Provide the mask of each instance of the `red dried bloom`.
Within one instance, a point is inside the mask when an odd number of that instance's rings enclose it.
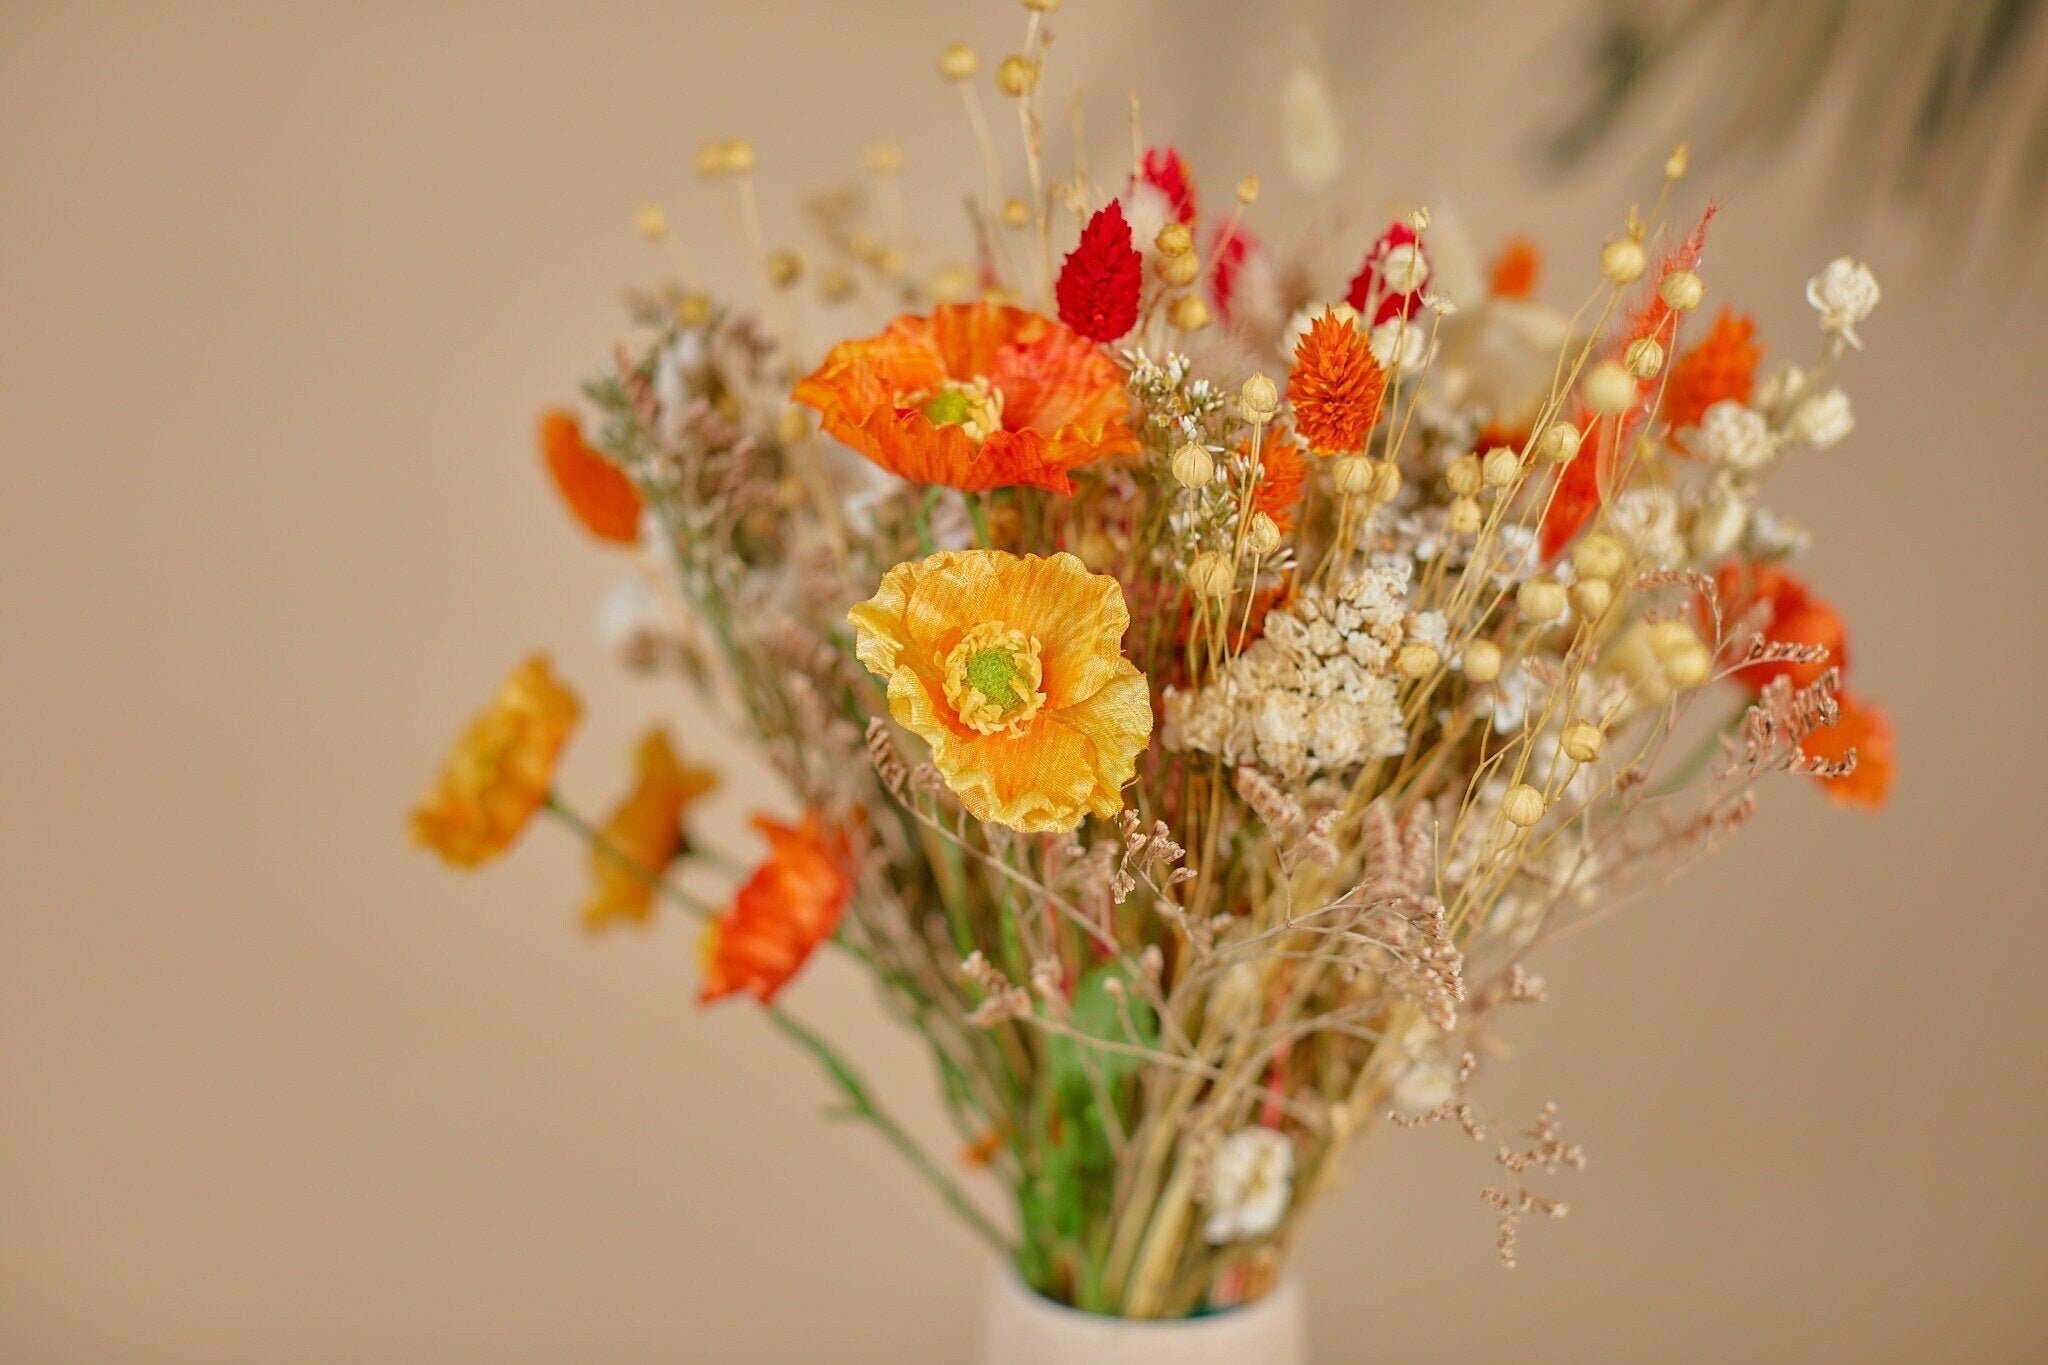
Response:
[[[1801,753],[1810,758],[1840,765],[1853,752],[1856,762],[1850,773],[1835,777],[1816,776],[1826,796],[1833,804],[1875,811],[1885,804],[1896,772],[1893,725],[1886,709],[1845,692],[1838,694],[1839,718],[1835,725],[1812,731],[1800,744]]]
[[[1075,249],[1067,256],[1055,285],[1059,319],[1072,330],[1099,343],[1113,342],[1130,331],[1137,319],[1142,282],[1142,262],[1119,202],[1112,200],[1090,218]]]
[[[1309,464],[1300,445],[1269,430],[1260,450],[1261,472],[1253,494],[1252,507],[1269,515],[1283,533],[1292,531],[1294,511],[1303,496]],[[1240,452],[1249,458],[1250,445],[1248,440],[1240,444]]]
[[[1213,265],[1211,280],[1211,293],[1218,317],[1227,325],[1230,320],[1232,303],[1239,273],[1251,252],[1258,249],[1257,241],[1240,226],[1231,229],[1219,228],[1213,242],[1211,250]]]
[[[1374,299],[1379,300],[1372,310],[1371,323],[1377,325],[1398,317],[1406,319],[1418,310],[1430,276],[1425,254],[1423,277],[1406,293],[1394,293],[1382,278],[1381,271],[1388,254],[1398,247],[1411,247],[1421,251],[1418,234],[1406,223],[1398,221],[1392,223],[1369,250],[1357,273],[1350,282],[1345,302],[1362,316]]]
[[[1289,377],[1287,396],[1293,408],[1296,430],[1313,451],[1334,454],[1358,450],[1378,418],[1385,382],[1364,338],[1352,323],[1328,311],[1318,316],[1296,346],[1294,365]]]
[[[1197,216],[1197,198],[1193,179],[1186,163],[1175,148],[1147,148],[1141,160],[1140,178],[1166,196],[1177,220],[1185,224],[1192,224]]]
[[[1664,414],[1672,430],[1697,426],[1708,408],[1719,401],[1748,402],[1753,393],[1755,376],[1763,349],[1754,342],[1755,319],[1724,306],[1704,338],[1681,355],[1672,367],[1664,398]]]

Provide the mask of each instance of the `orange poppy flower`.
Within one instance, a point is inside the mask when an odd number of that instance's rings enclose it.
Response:
[[[411,813],[408,827],[415,843],[431,849],[453,866],[473,869],[505,852],[551,791],[555,762],[580,714],[579,700],[556,679],[545,657],[535,656],[513,671],[487,709],[477,715],[456,742],[436,782]]]
[[[652,918],[654,889],[651,879],[659,877],[686,845],[682,822],[689,807],[718,784],[715,772],[683,763],[666,732],[658,728],[646,733],[636,750],[636,784],[613,811],[601,832],[610,848],[592,844],[588,860],[595,887],[582,912],[583,926],[595,932],[621,920],[644,924]],[[623,865],[616,853],[628,856],[636,866]]]
[[[840,343],[793,392],[794,399],[818,410],[825,431],[891,472],[911,481],[975,491],[1022,485],[1064,494],[1071,490],[1069,471],[1099,458],[1134,453],[1140,448],[1126,421],[1130,408],[1120,370],[1099,347],[1057,321],[1020,309],[987,301],[939,306],[930,317],[899,316],[880,336]]]
[[[1830,667],[1847,669],[1846,627],[1834,607],[1812,596],[1804,581],[1774,565],[1733,563],[1723,566],[1716,578],[1723,622],[1732,625],[1759,603],[1767,604],[1771,612],[1761,631],[1770,643],[1824,646],[1828,651],[1827,661],[1811,663],[1783,661],[1754,663],[1736,671],[1733,676],[1750,689],[1759,690],[1778,676],[1786,676],[1794,687],[1805,687]]]
[[[1737,315],[1731,308],[1723,307],[1703,339],[1683,353],[1673,365],[1663,400],[1663,415],[1673,430],[1697,426],[1708,408],[1720,401],[1748,402],[1753,393],[1755,373],[1763,351],[1754,339],[1756,326],[1753,318]]]
[[[1148,681],[1120,652],[1129,617],[1121,587],[1113,577],[1093,574],[1071,553],[1042,558],[978,550],[940,553],[890,569],[873,597],[850,610],[859,661],[888,683],[889,710],[900,724],[929,741],[938,771],[974,817],[1028,833],[1071,830],[1088,814],[1109,817],[1122,808],[1121,788],[1135,775],[1136,758],[1149,741],[1152,719]]]
[[[1856,756],[1855,767],[1845,776],[1817,778],[1831,803],[1876,811],[1886,802],[1895,774],[1894,733],[1889,714],[1881,707],[1844,692],[1837,697],[1841,715],[1835,725],[1811,732],[1799,746],[1807,757],[1840,764],[1852,750]]]
[[[1261,474],[1253,493],[1253,510],[1265,512],[1284,534],[1292,531],[1294,512],[1303,495],[1309,466],[1299,445],[1270,430],[1262,443],[1260,454]],[[1250,446],[1248,439],[1240,444],[1240,452],[1249,458]]]
[[[698,1001],[705,1004],[743,990],[768,1005],[802,966],[818,945],[833,936],[852,890],[852,855],[845,832],[828,827],[812,812],[795,828],[758,814],[751,824],[770,841],[770,854],[737,891],[732,906],[707,928],[701,948],[703,979]]]
[[[576,519],[591,535],[612,543],[628,545],[638,542],[642,502],[630,479],[619,468],[584,440],[576,417],[566,410],[552,409],[541,414],[540,443],[544,459],[557,491]]]
[[[1293,408],[1296,431],[1314,452],[1333,454],[1361,449],[1366,435],[1379,418],[1385,378],[1371,355],[1366,339],[1352,322],[1329,310],[1317,317],[1297,344],[1286,393]]]

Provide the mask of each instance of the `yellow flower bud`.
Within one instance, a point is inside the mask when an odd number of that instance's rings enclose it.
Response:
[[[1183,333],[1198,330],[1210,322],[1210,312],[1206,303],[1198,295],[1186,294],[1176,299],[1168,310],[1168,322]]]
[[[1253,373],[1241,387],[1238,402],[1239,411],[1245,420],[1255,426],[1263,426],[1272,422],[1278,413],[1279,393],[1274,381],[1262,373]]]
[[[1487,451],[1482,461],[1482,474],[1486,485],[1495,488],[1505,488],[1515,483],[1520,476],[1521,466],[1517,452],[1505,446],[1496,446]]]
[[[650,205],[639,210],[634,219],[635,230],[642,236],[652,242],[659,242],[669,235],[670,225],[666,214],[658,207]]]
[[[1594,622],[1604,615],[1613,600],[1613,588],[1609,582],[1598,578],[1591,578],[1575,582],[1570,589],[1569,598],[1574,610],[1587,622]]]
[[[1613,579],[1623,571],[1626,561],[1626,552],[1620,541],[1611,535],[1601,532],[1595,532],[1585,536],[1573,547],[1571,559],[1575,574],[1580,579]]]
[[[1659,294],[1665,304],[1679,313],[1690,313],[1699,307],[1704,295],[1704,284],[1698,275],[1688,270],[1676,270],[1665,275],[1659,282]]]
[[[979,71],[980,59],[975,50],[964,42],[953,42],[942,49],[938,59],[938,69],[943,78],[953,83],[961,83],[971,79]]]
[[[1180,447],[1171,459],[1171,473],[1178,484],[1187,489],[1198,489],[1209,484],[1215,475],[1215,462],[1209,451],[1199,444],[1191,442]]]
[[[1260,178],[1255,174],[1249,174],[1242,178],[1235,187],[1236,198],[1241,205],[1249,206],[1256,201],[1260,188]]]
[[[1625,237],[1612,240],[1604,246],[1601,256],[1601,271],[1604,277],[1616,285],[1625,286],[1640,278],[1646,268],[1646,256],[1640,243],[1630,238]]]
[[[1236,574],[1235,567],[1229,558],[1215,551],[1204,551],[1194,557],[1187,570],[1186,577],[1190,589],[1199,597],[1211,599],[1225,599],[1231,596],[1234,589]]]
[[[1651,378],[1662,369],[1665,357],[1663,347],[1654,338],[1644,337],[1632,342],[1624,354],[1624,367],[1628,374],[1639,380]]]
[[[1401,675],[1412,680],[1419,680],[1432,674],[1439,663],[1440,657],[1435,649],[1427,643],[1417,641],[1403,645],[1396,656],[1397,668]]]
[[[1371,461],[1362,456],[1348,455],[1335,459],[1331,464],[1332,482],[1336,492],[1342,496],[1349,497],[1371,494],[1376,478],[1376,472]]]
[[[1171,221],[1163,225],[1155,237],[1154,244],[1158,251],[1168,256],[1185,255],[1193,250],[1193,239],[1191,229],[1180,221]]]
[[[1449,504],[1446,515],[1446,529],[1450,534],[1461,537],[1475,535],[1483,524],[1483,513],[1476,499],[1469,496],[1459,496]]]
[[[1611,360],[1602,360],[1589,369],[1581,383],[1582,394],[1588,406],[1600,415],[1614,415],[1624,412],[1637,402],[1639,393],[1635,379],[1619,364]]]
[[[1562,463],[1571,459],[1577,452],[1581,443],[1581,433],[1569,423],[1555,422],[1545,429],[1537,448],[1540,455],[1552,463]]]
[[[1257,558],[1265,558],[1279,549],[1282,542],[1282,532],[1272,517],[1263,511],[1254,510],[1247,524],[1244,543],[1246,550]]]
[[[1572,724],[1564,730],[1560,740],[1560,748],[1566,757],[1576,763],[1583,764],[1593,762],[1599,756],[1604,740],[1603,732],[1595,725],[1583,721]]]
[[[1004,59],[996,70],[996,86],[1004,95],[1014,98],[1022,98],[1032,93],[1038,84],[1039,68],[1037,63],[1021,55],[1012,55]]]
[[[1471,682],[1483,684],[1489,682],[1498,676],[1502,662],[1502,653],[1498,646],[1490,641],[1476,640],[1466,645],[1460,660],[1462,671]]]
[[[1446,482],[1453,493],[1460,496],[1468,496],[1476,494],[1484,484],[1482,463],[1473,453],[1465,453],[1453,460],[1446,471]]]
[[[1539,577],[1524,581],[1517,590],[1516,599],[1518,608],[1524,617],[1537,624],[1546,624],[1560,618],[1566,609],[1567,597],[1564,588],[1553,578]]]
[[[1200,273],[1201,268],[1199,258],[1191,251],[1177,254],[1162,255],[1155,261],[1155,273],[1167,284],[1174,287],[1183,287],[1193,282]]]
[[[1525,783],[1518,783],[1510,788],[1502,799],[1501,811],[1505,819],[1511,824],[1521,828],[1527,828],[1536,824],[1543,816],[1546,805],[1543,795],[1537,788]]]

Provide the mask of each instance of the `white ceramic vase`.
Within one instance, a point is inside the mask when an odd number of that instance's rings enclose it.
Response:
[[[1290,1276],[1253,1304],[1194,1318],[1174,1320],[1131,1320],[1086,1313],[1043,1298],[1030,1289],[1008,1264],[1001,1264],[993,1277],[984,1318],[980,1365],[1250,1365],[1308,1365],[1305,1301],[1298,1281]]]

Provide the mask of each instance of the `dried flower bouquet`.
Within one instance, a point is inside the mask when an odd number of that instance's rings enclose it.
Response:
[[[1470,1088],[1496,1010],[1544,997],[1525,959],[1752,819],[1758,777],[1800,771],[1841,804],[1881,803],[1893,771],[1885,713],[1842,689],[1843,623],[1787,567],[1805,537],[1759,501],[1773,468],[1846,436],[1852,413],[1829,377],[1879,297],[1868,270],[1838,259],[1814,277],[1818,359],[1765,374],[1748,318],[1701,315],[1709,220],[1667,217],[1686,156],[1674,153],[1655,201],[1600,249],[1598,286],[1568,314],[1538,302],[1538,252],[1515,239],[1485,268],[1459,234],[1419,210],[1372,229],[1255,225],[1256,178],[1214,206],[1177,152],[1143,145],[1106,174],[1080,150],[1056,177],[1042,130],[1050,0],[1030,0],[1026,43],[992,73],[1024,134],[1029,188],[1006,195],[970,48],[941,53],[986,158],[986,185],[971,188],[965,264],[929,258],[905,225],[893,146],[868,150],[871,191],[821,197],[809,257],[763,239],[746,142],[705,146],[700,175],[733,198],[759,276],[752,310],[712,300],[658,210],[638,226],[671,254],[676,279],[632,299],[634,335],[586,390],[593,420],[553,412],[540,429],[545,465],[580,524],[633,558],[637,572],[603,618],[634,666],[673,673],[748,728],[802,813],[755,819],[769,852],[716,907],[669,880],[677,863],[709,856],[688,817],[715,782],[657,728],[639,747],[633,784],[603,822],[586,822],[554,791],[553,764],[580,708],[542,658],[523,664],[467,732],[412,820],[415,838],[463,867],[487,862],[546,810],[589,841],[591,929],[648,922],[663,904],[706,918],[701,999],[749,994],[948,1201],[1043,1294],[1106,1314],[1170,1317],[1261,1295],[1352,1140],[1383,1119],[1492,1131]],[[933,1156],[894,1120],[839,1050],[784,1010],[780,992],[821,947],[870,970],[894,1014],[928,1041],[963,1153]],[[1582,1163],[1547,1108],[1486,1191],[1508,1265],[1522,1220],[1564,1210],[1521,1180]],[[968,1190],[980,1168],[1009,1196],[1001,1219]],[[820,317],[856,338],[807,353]]]

